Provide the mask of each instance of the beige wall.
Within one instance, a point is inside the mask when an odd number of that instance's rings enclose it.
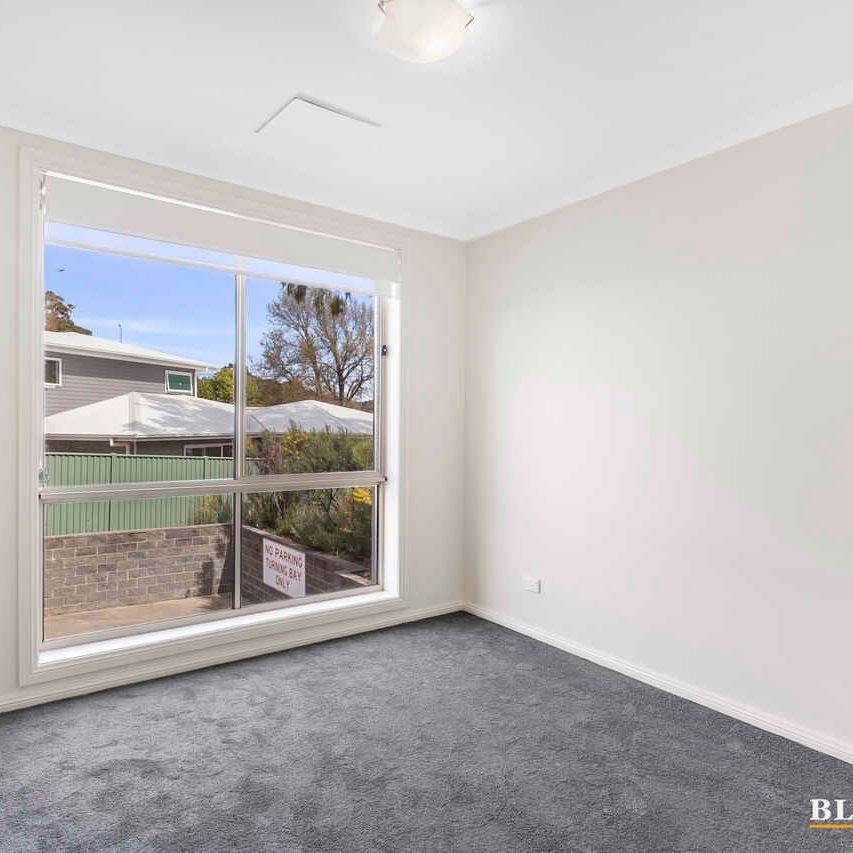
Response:
[[[451,605],[465,595],[478,611],[815,745],[853,759],[849,717],[853,694],[846,668],[853,583],[853,525],[849,522],[853,477],[853,336],[849,319],[853,309],[853,108],[822,116],[477,241],[466,248],[457,243],[282,199],[273,200],[297,224],[403,248],[404,263],[405,515],[403,532],[411,614]],[[0,433],[15,447],[17,358],[18,146],[22,143],[86,152],[0,130],[0,273],[7,310],[0,313],[0,375],[8,392],[0,412]],[[16,491],[10,484],[0,495],[0,709],[54,694],[58,686],[17,687]],[[543,579],[540,596],[521,591],[522,574]],[[272,197],[234,188],[234,192],[269,203]],[[128,681],[143,674],[131,666],[120,676]],[[88,687],[83,681],[64,685],[71,692]],[[198,178],[199,191],[220,185]],[[340,631],[365,625],[355,618]]]
[[[819,117],[479,240],[470,246],[467,411],[468,598],[485,612],[628,665],[722,702],[853,756],[853,682],[848,675],[853,589],[853,107]],[[541,596],[521,591],[521,575],[543,578]]]
[[[4,309],[0,314],[0,383],[5,390],[0,408],[0,433],[12,459],[18,442],[16,391],[19,358],[28,356],[17,347],[18,258],[19,248],[19,150],[22,144],[102,163],[119,165],[161,181],[176,179],[193,183],[202,199],[206,192],[227,192],[247,203],[275,207],[282,219],[294,225],[402,249],[402,384],[418,391],[403,398],[403,544],[408,608],[401,617],[423,614],[458,604],[461,597],[463,478],[464,246],[460,243],[281,198],[112,157],[0,128],[0,284]],[[94,675],[25,688],[18,687],[17,525],[19,503],[12,472],[0,492],[0,663],[0,710],[47,697],[89,689],[106,681]],[[105,680],[114,682],[141,677],[147,670],[144,666],[122,666]],[[201,657],[188,654],[174,658],[174,668],[185,668],[201,661]],[[289,642],[303,642],[317,636],[317,629],[291,633]],[[365,626],[364,618],[336,624],[338,633]],[[433,533],[442,531],[442,560],[435,560]],[[234,649],[234,654],[248,653],[260,647],[248,642]]]

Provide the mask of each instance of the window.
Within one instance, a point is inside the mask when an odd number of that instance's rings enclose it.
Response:
[[[44,385],[52,387],[62,386],[62,364],[61,359],[55,358],[45,358],[44,362],[45,368]]]
[[[44,514],[44,639],[50,641],[112,629],[126,629],[189,616],[197,616],[231,607],[234,570],[232,503],[231,495],[199,495],[47,504]]]
[[[195,445],[185,445],[184,450],[184,456],[200,456],[221,458],[224,457],[231,457],[233,453],[233,449],[231,444],[197,444]]]
[[[44,254],[44,284],[48,315],[55,307],[61,318],[80,331],[44,331],[44,350],[67,352],[63,394],[47,395],[43,423],[46,466],[52,486],[96,485],[205,478],[222,473],[209,467],[200,473],[191,465],[171,464],[168,457],[183,457],[185,444],[234,443],[234,399],[224,403],[222,395],[205,390],[200,399],[193,395],[193,372],[233,363],[235,350],[234,275],[225,271],[201,269],[153,258],[141,258],[100,251],[83,244],[88,235],[78,232],[74,247],[51,239],[49,224]],[[132,460],[111,460],[103,454],[121,452],[119,446],[129,447]]]
[[[383,589],[386,489],[383,374],[387,360],[380,357],[387,313],[397,296],[380,278],[326,271],[292,262],[226,254],[207,242],[205,216],[186,211],[187,220],[205,232],[195,244],[122,234],[119,227],[140,198],[52,175],[47,180],[49,222],[45,226],[44,284],[77,332],[45,333],[45,347],[65,346],[80,363],[81,398],[42,412],[44,442],[41,491],[41,648],[48,649],[262,609],[298,607],[303,601],[358,595]],[[261,247],[267,225],[226,216],[210,230],[230,243]],[[132,234],[154,230],[171,217],[153,215],[145,205],[170,203],[146,198]],[[329,264],[339,269],[366,264],[357,243]],[[292,243],[296,261],[302,251],[317,259],[316,234]],[[283,253],[288,231],[276,225],[269,254]],[[184,225],[184,208],[170,218]]]
[[[374,555],[376,488],[362,488],[250,493],[242,495],[241,580],[241,597],[244,603],[285,602],[339,591],[357,591],[378,581]]]
[[[166,370],[166,390],[168,393],[193,394],[193,374]]]
[[[247,356],[244,383],[246,398],[245,424],[247,471],[264,476],[291,473],[318,473],[373,470],[376,436],[374,415],[376,380],[376,348],[377,296],[256,278],[246,280],[247,328]],[[266,388],[275,388],[273,399],[263,399]]]

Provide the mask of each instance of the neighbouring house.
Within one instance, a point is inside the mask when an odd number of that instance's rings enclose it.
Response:
[[[233,455],[234,405],[197,397],[198,373],[213,368],[203,362],[79,333],[45,331],[45,440],[48,453],[107,453],[186,456],[229,457]],[[306,400],[264,407],[249,407],[246,411],[246,436],[258,436],[263,432],[284,433],[292,427],[305,431],[328,431],[359,435],[373,434],[373,413],[318,401]]]
[[[213,368],[204,362],[108,339],[72,332],[44,331],[44,385],[46,425],[46,448],[48,452],[136,453],[133,438],[103,427],[116,421],[113,412],[122,407],[116,402],[133,394],[152,394],[168,400],[197,400],[198,374]],[[51,428],[51,420],[68,412],[73,428],[54,434]],[[218,450],[221,456],[223,447],[219,445],[208,452],[214,456]],[[178,444],[178,452],[182,452],[183,446]]]
[[[182,396],[196,396],[198,373],[213,368],[204,362],[98,337],[72,332],[58,332],[44,331],[45,366],[45,412],[47,416],[112,398],[130,392],[155,393]]]
[[[87,405],[49,415],[44,422],[48,452],[104,453],[117,452],[138,454],[225,457],[231,456],[234,430],[234,409],[232,405],[197,397],[133,391]],[[355,435],[371,435],[373,431],[373,413],[319,401],[306,400],[265,407],[248,407],[246,411],[246,432],[248,436],[257,436],[264,432],[283,433],[294,427],[307,432],[327,430]]]

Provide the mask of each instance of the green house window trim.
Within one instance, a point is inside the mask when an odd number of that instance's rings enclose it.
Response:
[[[194,391],[193,373],[189,372],[185,372],[168,370],[165,373],[165,388],[167,393],[182,394],[187,394],[192,395]]]

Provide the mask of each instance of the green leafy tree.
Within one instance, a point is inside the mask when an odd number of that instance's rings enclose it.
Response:
[[[91,336],[91,330],[82,327],[73,322],[72,313],[76,306],[66,302],[61,296],[51,290],[47,290],[45,294],[44,327],[45,331],[66,332],[74,332]]]
[[[231,363],[219,369],[212,377],[203,377],[198,380],[198,397],[233,404],[234,400],[234,368]],[[255,379],[250,374],[247,378],[246,389],[247,405],[254,406],[261,405],[265,402]]]
[[[263,405],[267,406],[309,399],[311,395],[302,384],[294,380],[283,382],[279,382],[274,379],[262,377],[252,374],[252,381],[257,387]]]
[[[256,493],[245,497],[243,520],[249,525],[293,540],[303,547],[351,560],[366,567],[370,565],[373,527],[373,490],[369,488]],[[267,431],[249,441],[250,473],[264,474],[368,470],[373,466],[373,436],[354,435],[332,431],[304,432],[293,426],[281,436]]]
[[[213,524],[230,523],[233,511],[232,506],[232,499],[230,495],[207,495],[194,498],[195,506],[192,518],[192,524]]]
[[[294,423],[283,435],[267,431],[248,441],[247,454],[251,461],[253,472],[258,474],[311,473],[334,471],[361,471],[371,469],[373,464],[373,435],[356,435],[328,430],[309,432],[300,430]]]
[[[370,565],[372,549],[373,513],[373,490],[369,488],[331,489],[291,492],[257,493],[245,496],[243,520],[246,524],[292,540],[305,548],[340,557],[357,563],[366,568]]]

